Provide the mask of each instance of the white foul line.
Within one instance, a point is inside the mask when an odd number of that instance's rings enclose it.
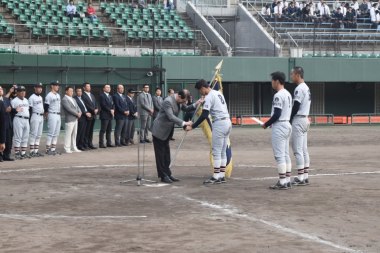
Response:
[[[294,229],[282,226],[273,222],[267,221],[256,217],[251,214],[245,214],[241,211],[236,208],[225,205],[224,206],[211,203],[204,201],[194,199],[189,197],[185,197],[187,200],[199,203],[203,206],[214,209],[218,210],[227,215],[238,218],[242,218],[250,221],[262,223],[266,225],[276,229],[282,232],[295,235],[302,238],[318,243],[330,246],[340,250],[344,250],[346,252],[359,253],[362,251],[352,249],[344,246],[339,245],[329,241],[321,239],[317,236],[298,231]]]
[[[51,219],[61,219],[82,220],[96,219],[95,220],[103,219],[107,220],[112,219],[120,219],[141,218],[147,218],[147,216],[108,216],[110,215],[104,216],[77,216],[59,215],[39,214],[0,214],[0,218],[13,219],[26,220],[30,220]]]
[[[333,176],[337,176],[354,175],[373,174],[380,174],[380,171],[371,171],[367,172],[352,172],[334,173],[317,174],[311,175],[309,173],[309,177],[316,177]],[[239,178],[232,177],[230,178],[234,180],[249,181],[263,181],[267,180],[278,179],[278,177],[268,177],[250,178]]]

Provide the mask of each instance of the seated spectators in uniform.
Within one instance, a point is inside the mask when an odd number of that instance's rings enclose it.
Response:
[[[263,7],[261,11],[261,15],[265,18],[270,18],[271,16],[271,8],[270,4],[268,4],[264,6]]]
[[[354,9],[350,6],[349,6],[345,17],[344,19],[345,27],[348,28],[356,28],[356,14]]]
[[[86,11],[88,17],[92,22],[97,19],[95,8],[93,7],[91,3],[89,3]]]
[[[333,6],[333,11],[337,11],[339,7],[340,9],[341,6],[341,2],[340,4],[339,0],[335,0],[337,1],[334,1]]]
[[[175,8],[173,0],[167,0],[166,3],[166,4],[164,8],[167,10],[174,10]]]
[[[363,0],[362,4],[359,5],[359,13],[357,13],[361,15],[359,16],[367,16],[365,15],[369,14],[370,6],[370,2],[367,0]]]
[[[275,20],[280,20],[282,18],[282,14],[281,1],[278,1],[276,7],[275,5],[274,10],[273,12]]]
[[[338,8],[333,14],[333,21],[335,25],[333,26],[337,28],[342,28],[344,27],[343,20],[343,15],[341,11],[341,9],[339,6]]]
[[[377,29],[377,27],[379,23],[379,21],[377,19],[377,14],[376,12],[378,8],[378,3],[373,3],[373,4],[370,10],[370,19],[371,17],[372,28]]]
[[[328,6],[329,5],[326,5],[324,1],[321,1],[321,4],[319,10],[319,14],[322,22],[326,22],[330,20],[330,10]]]
[[[352,0],[352,3],[350,5],[355,12],[356,13],[359,8],[359,2],[358,4],[357,0]]]
[[[299,12],[298,8],[294,5],[294,1],[293,3],[292,1],[287,9],[287,16],[289,19],[289,20],[293,21],[297,21],[299,16]]]
[[[77,13],[76,6],[75,6],[73,1],[71,0],[67,6],[66,9],[66,14],[70,19],[72,22],[73,18],[73,17],[77,17],[81,16]]]

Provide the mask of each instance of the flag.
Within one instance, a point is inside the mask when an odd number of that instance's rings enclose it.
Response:
[[[213,172],[213,166],[212,145],[212,127],[211,116],[209,116],[206,120],[202,122],[200,126],[208,141],[210,145],[210,157],[211,169]],[[211,82],[210,87],[211,85],[212,89],[216,90],[223,94],[222,78],[220,72],[222,61],[216,66],[215,70],[216,70],[214,77]],[[225,150],[227,158],[226,171],[226,177],[230,177],[232,172],[233,166],[232,157],[232,153],[230,139],[228,139],[227,146],[226,150]],[[200,108],[201,109],[197,111],[197,115],[200,116],[202,109]]]

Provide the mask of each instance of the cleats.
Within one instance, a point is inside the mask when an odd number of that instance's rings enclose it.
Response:
[[[283,184],[285,185],[280,184],[280,181],[279,181],[274,185],[269,187],[270,189],[275,190],[288,190],[289,188],[287,187],[287,183]]]
[[[225,178],[226,177],[221,177],[223,178],[219,178],[220,183],[226,183],[227,182]]]
[[[291,184],[294,186],[305,186],[306,184],[304,180],[301,181],[298,177],[295,177],[292,182]]]
[[[204,185],[219,184],[221,183],[220,179],[216,179],[213,177],[210,178],[203,182]]]

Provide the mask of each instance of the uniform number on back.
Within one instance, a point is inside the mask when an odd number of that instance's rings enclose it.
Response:
[[[222,104],[225,104],[225,102],[222,96],[222,95],[219,94],[218,96]]]

